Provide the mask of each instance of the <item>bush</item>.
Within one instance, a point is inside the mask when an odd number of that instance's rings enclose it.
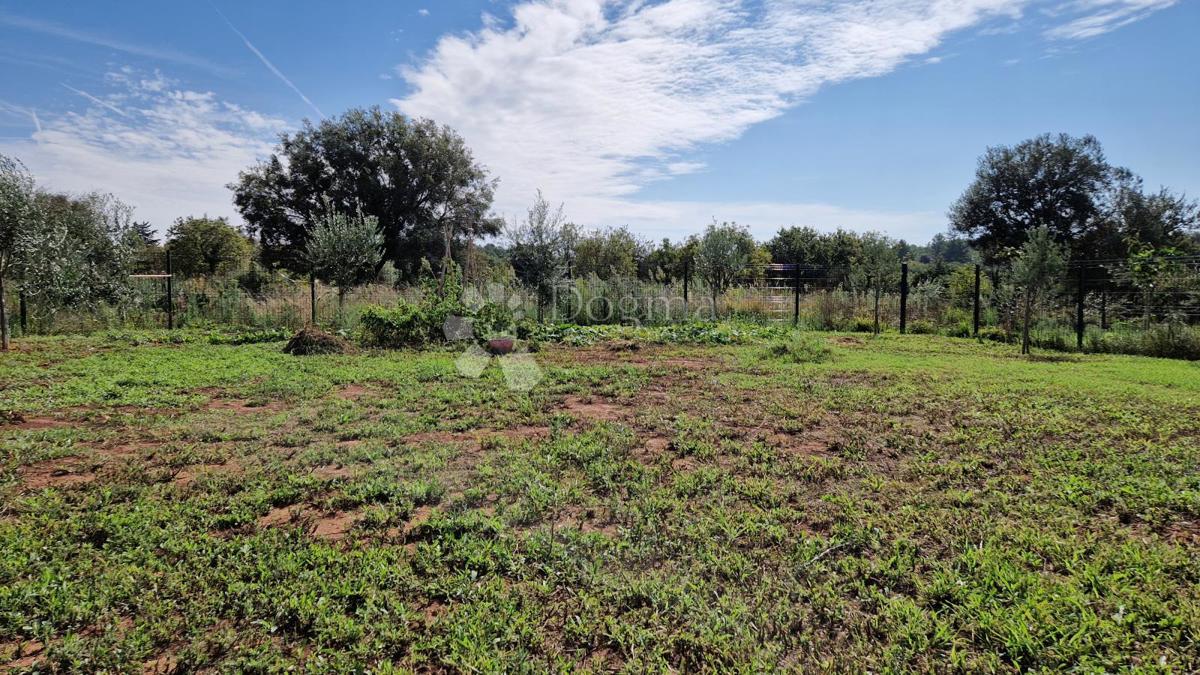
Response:
[[[1185,325],[1169,324],[1152,326],[1149,330],[1105,332],[1107,333],[1089,335],[1086,344],[1088,351],[1107,353],[1118,353],[1190,360],[1200,360],[1200,329]]]
[[[776,342],[768,347],[767,353],[769,357],[793,363],[815,363],[828,360],[832,351],[822,338],[799,334],[795,334],[789,340]]]
[[[317,328],[309,326],[301,330],[289,340],[283,351],[296,356],[305,355],[336,354],[346,353],[351,350],[351,346],[344,338],[327,333]]]

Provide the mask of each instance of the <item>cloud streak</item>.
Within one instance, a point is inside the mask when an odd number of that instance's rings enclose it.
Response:
[[[105,36],[76,29],[47,21],[4,14],[0,14],[0,24],[27,31],[71,41],[101,47],[128,54],[192,67],[224,77],[230,77],[234,71],[206,59],[169,49],[133,44]]]
[[[1045,31],[1045,36],[1051,39],[1064,40],[1081,40],[1096,37],[1143,19],[1153,13],[1170,7],[1176,4],[1177,0],[1081,0],[1059,7],[1059,11],[1079,14],[1077,17],[1063,24],[1055,26]]]
[[[214,10],[232,31],[242,40],[245,45],[263,64],[266,68],[295,93],[316,113],[319,119],[325,116],[318,107],[285,75],[242,33],[232,24],[220,10],[213,6]]]

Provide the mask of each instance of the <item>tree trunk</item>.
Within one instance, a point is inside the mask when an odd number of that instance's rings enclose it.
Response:
[[[718,302],[718,294],[714,286],[712,293],[712,308],[713,320],[715,321],[719,319]]]
[[[874,334],[877,335],[880,333],[880,289],[877,284],[874,290]]]
[[[8,351],[10,347],[9,329],[6,304],[5,292],[2,273],[0,273],[0,351]]]
[[[444,293],[446,289],[446,279],[448,272],[449,263],[451,259],[452,226],[446,224],[443,228],[444,252],[441,267],[441,277],[439,283],[439,289]]]
[[[1144,291],[1143,306],[1143,327],[1147,332],[1150,328],[1151,320],[1151,313],[1152,291],[1148,288]]]
[[[1031,290],[1027,288],[1025,294],[1024,320],[1023,325],[1021,354],[1028,354],[1030,351],[1030,333],[1031,311],[1031,299],[1032,295]]]
[[[344,300],[347,293],[347,288],[339,286],[338,289],[338,311],[340,315],[343,311],[344,305]]]

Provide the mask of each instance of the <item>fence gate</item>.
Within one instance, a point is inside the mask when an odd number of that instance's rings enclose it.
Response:
[[[796,265],[773,263],[767,265],[764,273],[763,292],[772,320],[791,322],[794,317],[796,294]]]

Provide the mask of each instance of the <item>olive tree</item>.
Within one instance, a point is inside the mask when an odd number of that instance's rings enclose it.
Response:
[[[1048,226],[1043,225],[1030,230],[1027,239],[1021,248],[1013,269],[1013,277],[1015,282],[1023,287],[1024,303],[1021,354],[1028,354],[1030,349],[1030,328],[1033,303],[1039,293],[1052,284],[1053,280],[1064,272],[1066,263],[1063,246],[1055,241]]]
[[[550,297],[554,286],[566,275],[569,255],[575,240],[575,226],[565,220],[562,203],[554,209],[539,190],[534,203],[529,209],[523,221],[507,227],[506,234],[510,244],[509,260],[518,279],[535,290],[538,297],[538,319],[543,319],[543,305]]]
[[[863,286],[873,291],[874,307],[874,334],[880,333],[880,303],[881,293],[884,288],[891,288],[897,283],[900,272],[900,263],[895,243],[882,235],[875,233],[867,233],[861,237],[861,250],[854,262],[855,277],[859,277]]]
[[[4,279],[14,273],[25,228],[30,227],[34,204],[34,185],[32,179],[19,160],[0,155],[0,350],[8,351],[10,345]]]
[[[383,255],[385,241],[376,217],[365,215],[360,211],[353,216],[332,209],[310,229],[306,247],[306,256],[315,276],[337,288],[339,309],[343,307],[345,295],[348,291],[373,279]]]
[[[710,292],[714,317],[717,313],[717,301],[719,296],[728,290],[739,274],[743,273],[749,264],[756,245],[753,239],[747,231],[735,223],[718,224],[714,222],[705,229],[697,244],[695,254],[695,265],[697,274],[706,284]]]

